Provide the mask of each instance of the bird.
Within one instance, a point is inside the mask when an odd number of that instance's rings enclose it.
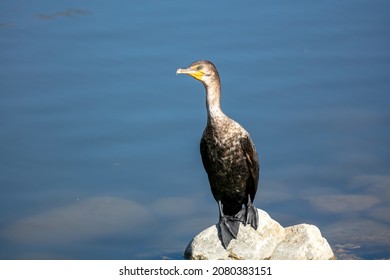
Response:
[[[207,123],[200,141],[200,150],[202,162],[208,178],[212,194],[218,205],[219,213],[219,220],[217,224],[219,239],[226,250],[232,239],[236,239],[239,229],[240,224],[246,225],[250,224],[254,229],[258,229],[259,219],[257,210],[253,204],[258,187],[259,177],[259,158],[254,144],[249,134],[240,124],[229,117],[222,111],[220,102],[221,98],[221,84],[219,75],[216,67],[211,61],[205,60],[201,60],[191,63],[188,67],[177,69],[176,74],[186,74],[201,82],[204,86],[206,93]]]

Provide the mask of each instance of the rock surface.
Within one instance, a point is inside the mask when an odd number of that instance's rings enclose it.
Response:
[[[316,226],[307,224],[301,224],[285,228],[286,236],[284,240],[277,245],[270,259],[279,260],[322,260],[333,259],[334,255],[332,250],[326,239],[322,237],[320,230]]]
[[[249,225],[240,227],[237,239],[231,241],[226,251],[219,240],[216,224],[200,232],[190,243],[185,250],[184,257],[187,259],[197,260],[216,259],[233,259],[262,260],[266,259],[281,260],[325,260],[334,258],[333,252],[325,238],[322,237],[318,228],[314,225],[302,224],[284,228],[277,222],[270,217],[265,211],[258,209],[259,219],[259,225],[256,231]]]

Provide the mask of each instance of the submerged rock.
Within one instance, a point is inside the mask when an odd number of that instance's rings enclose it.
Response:
[[[258,209],[259,219],[259,225],[256,231],[249,225],[245,226],[241,225],[237,238],[231,241],[227,249],[224,248],[218,236],[217,226],[214,225],[204,230],[195,237],[188,245],[185,251],[184,255],[186,259],[198,260],[203,259],[245,259],[249,260],[280,259],[322,260],[335,258],[333,252],[325,238],[322,237],[318,228],[313,225],[302,224],[284,228],[277,222],[270,217],[265,211]]]

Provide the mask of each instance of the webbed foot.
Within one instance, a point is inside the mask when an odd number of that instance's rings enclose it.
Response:
[[[258,224],[259,220],[258,213],[257,209],[254,207],[252,203],[247,203],[249,204],[245,207],[246,209],[246,218],[245,225],[250,224],[255,230],[258,228]]]
[[[257,209],[254,207],[250,200],[249,200],[247,204],[247,205],[238,212],[234,217],[242,222],[245,226],[248,224],[249,224],[255,229],[257,229],[259,220],[258,213]]]
[[[241,221],[235,217],[229,216],[224,216],[220,218],[218,225],[219,229],[219,233],[220,239],[224,248],[227,249],[228,245],[229,245],[231,240],[237,238],[237,233],[238,235],[239,228]]]

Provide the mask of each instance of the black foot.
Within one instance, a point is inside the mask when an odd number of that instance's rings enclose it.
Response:
[[[227,249],[228,245],[229,245],[231,240],[237,238],[237,235],[239,230],[239,226],[241,222],[240,220],[235,217],[228,216],[224,216],[222,217],[221,217],[218,224],[219,228],[219,232],[221,241],[225,249]]]
[[[253,206],[253,204],[249,202],[249,203],[236,214],[235,217],[236,218],[242,222],[245,226],[248,224],[249,224],[255,229],[257,229],[258,225],[259,218],[258,217],[258,213],[257,209]]]
[[[247,205],[246,209],[246,221],[245,225],[248,224],[249,224],[256,230],[258,227],[258,223],[259,219],[258,216],[258,212],[256,208],[251,204],[251,203]]]

